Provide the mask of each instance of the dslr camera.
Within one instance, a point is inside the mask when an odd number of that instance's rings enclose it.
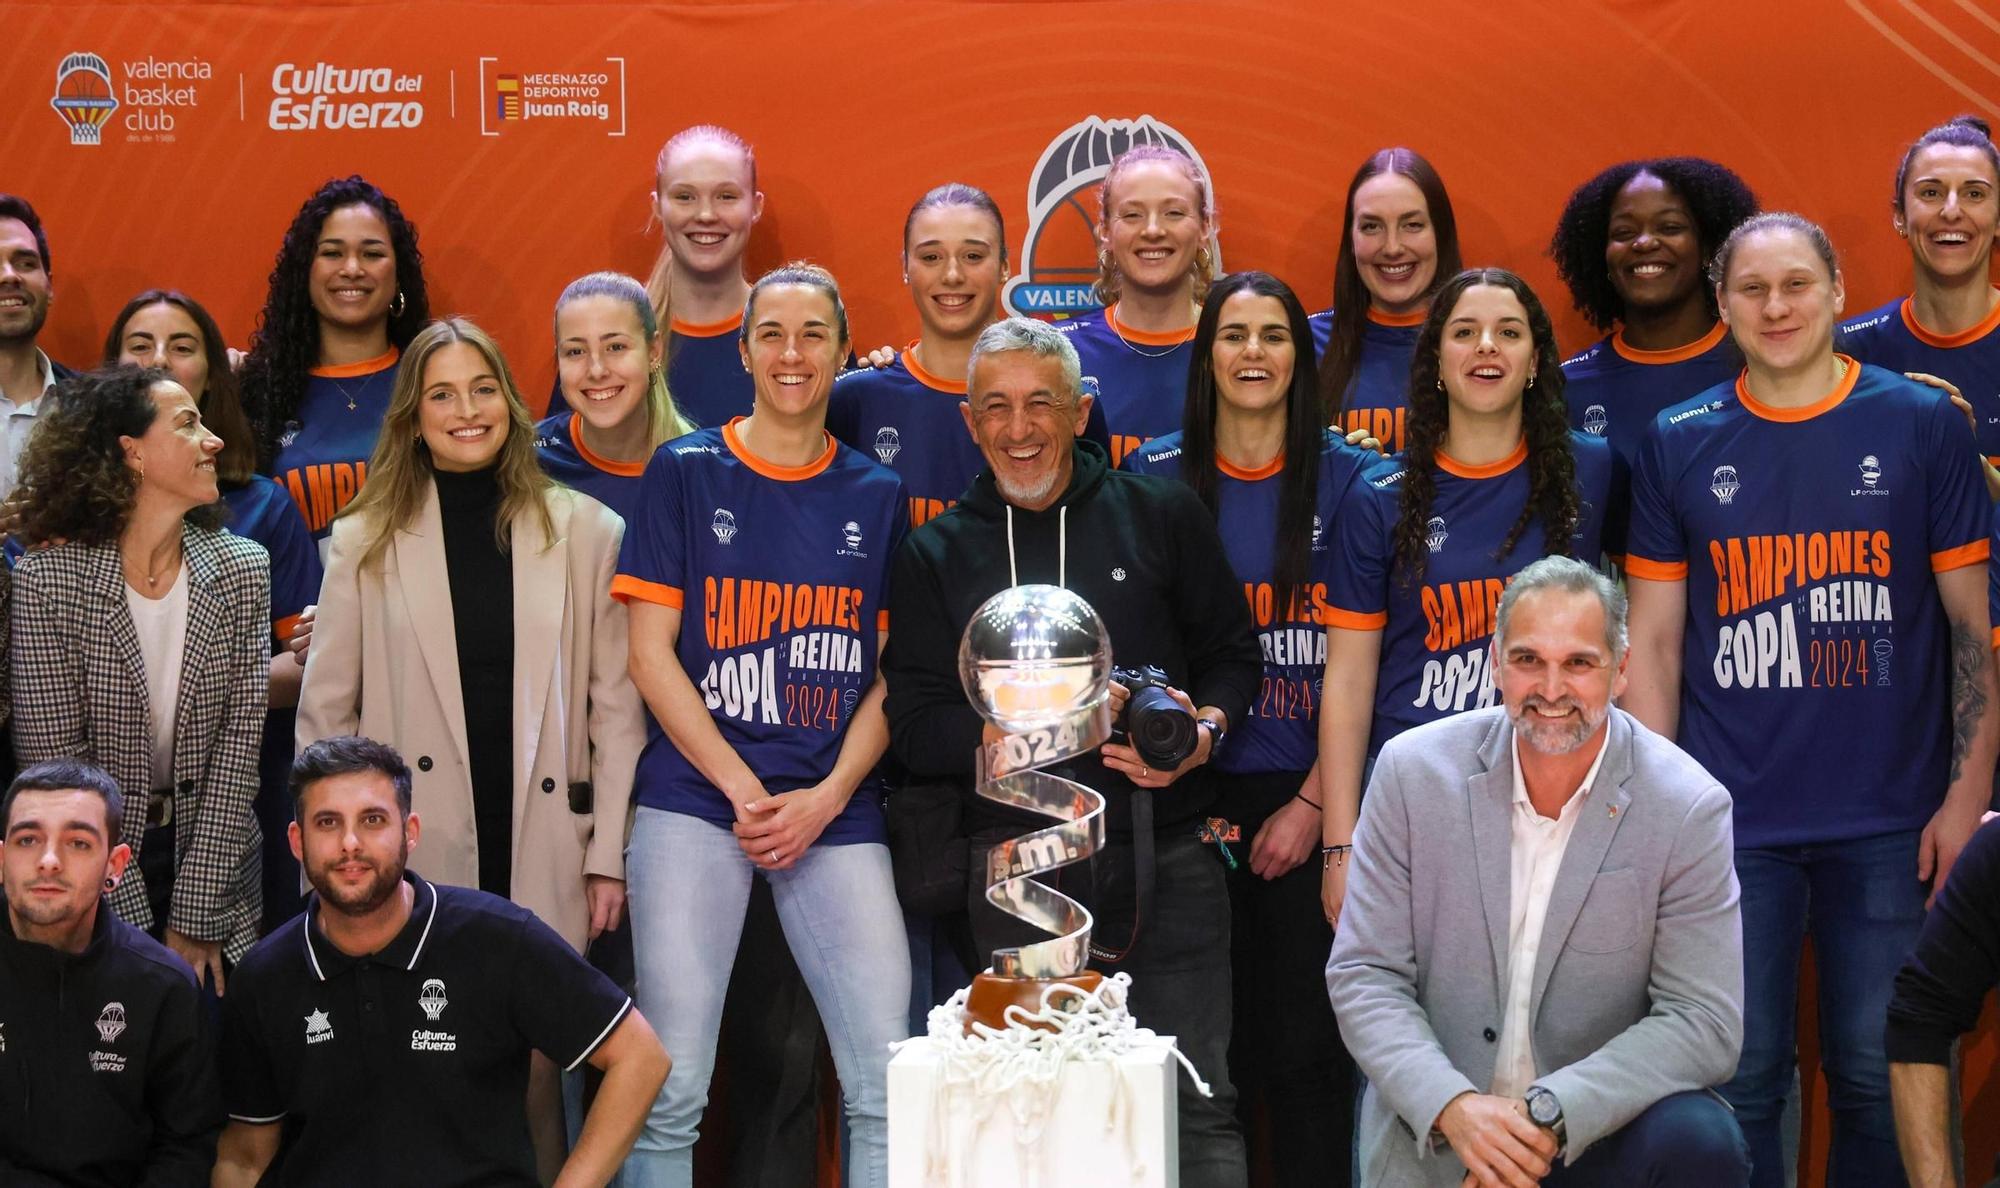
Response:
[[[1110,678],[1130,693],[1122,712],[1113,723],[1112,739],[1132,746],[1147,767],[1171,773],[1197,750],[1198,732],[1195,715],[1175,701],[1168,692],[1169,676],[1156,666],[1147,665],[1135,668],[1115,667]]]

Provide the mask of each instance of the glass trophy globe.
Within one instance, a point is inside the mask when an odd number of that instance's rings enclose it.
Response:
[[[1096,611],[1080,596],[1058,585],[1034,584],[1011,587],[991,597],[974,614],[960,640],[959,667],[964,690],[978,712],[1002,731],[1013,734],[1054,728],[1085,715],[1106,698],[1111,672],[1111,646]]]

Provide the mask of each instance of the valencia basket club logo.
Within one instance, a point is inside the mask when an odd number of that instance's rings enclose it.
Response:
[[[50,104],[69,126],[71,145],[100,145],[103,128],[119,105],[115,95],[109,68],[104,59],[94,53],[78,52],[65,56],[56,70],[56,90]]]
[[[1206,176],[1210,171],[1190,141],[1173,127],[1146,114],[1134,119],[1106,119],[1092,115],[1064,130],[1044,149],[1030,176],[1028,191],[1029,220],[1019,270],[1004,288],[1004,302],[1011,312],[1047,319],[1074,316],[1099,307],[1092,288],[1098,274],[1098,241],[1095,188],[1107,175],[1114,160],[1130,148],[1144,144],[1164,145],[1188,154]],[[1219,247],[1209,244],[1218,274],[1221,270]]]

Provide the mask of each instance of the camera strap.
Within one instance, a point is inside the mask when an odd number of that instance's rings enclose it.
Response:
[[[1098,943],[1094,936],[1090,949],[1090,957],[1098,963],[1115,964],[1123,961],[1138,942],[1145,922],[1150,915],[1156,879],[1156,842],[1153,823],[1154,811],[1152,796],[1149,790],[1136,787],[1130,801],[1134,872],[1134,910],[1132,927],[1124,944],[1116,948]]]

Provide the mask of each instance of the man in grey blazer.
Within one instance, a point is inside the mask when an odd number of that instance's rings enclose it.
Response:
[[[1731,1076],[1741,1048],[1743,973],[1729,794],[1695,762],[1610,704],[1623,687],[1627,637],[1623,593],[1586,564],[1556,556],[1525,567],[1500,600],[1490,662],[1504,705],[1428,724],[1394,739],[1380,752],[1356,832],[1346,901],[1326,977],[1346,1045],[1369,1080],[1358,1135],[1366,1185],[1698,1185],[1703,1188],[1748,1184],[1748,1154],[1729,1108],[1707,1088]]]

